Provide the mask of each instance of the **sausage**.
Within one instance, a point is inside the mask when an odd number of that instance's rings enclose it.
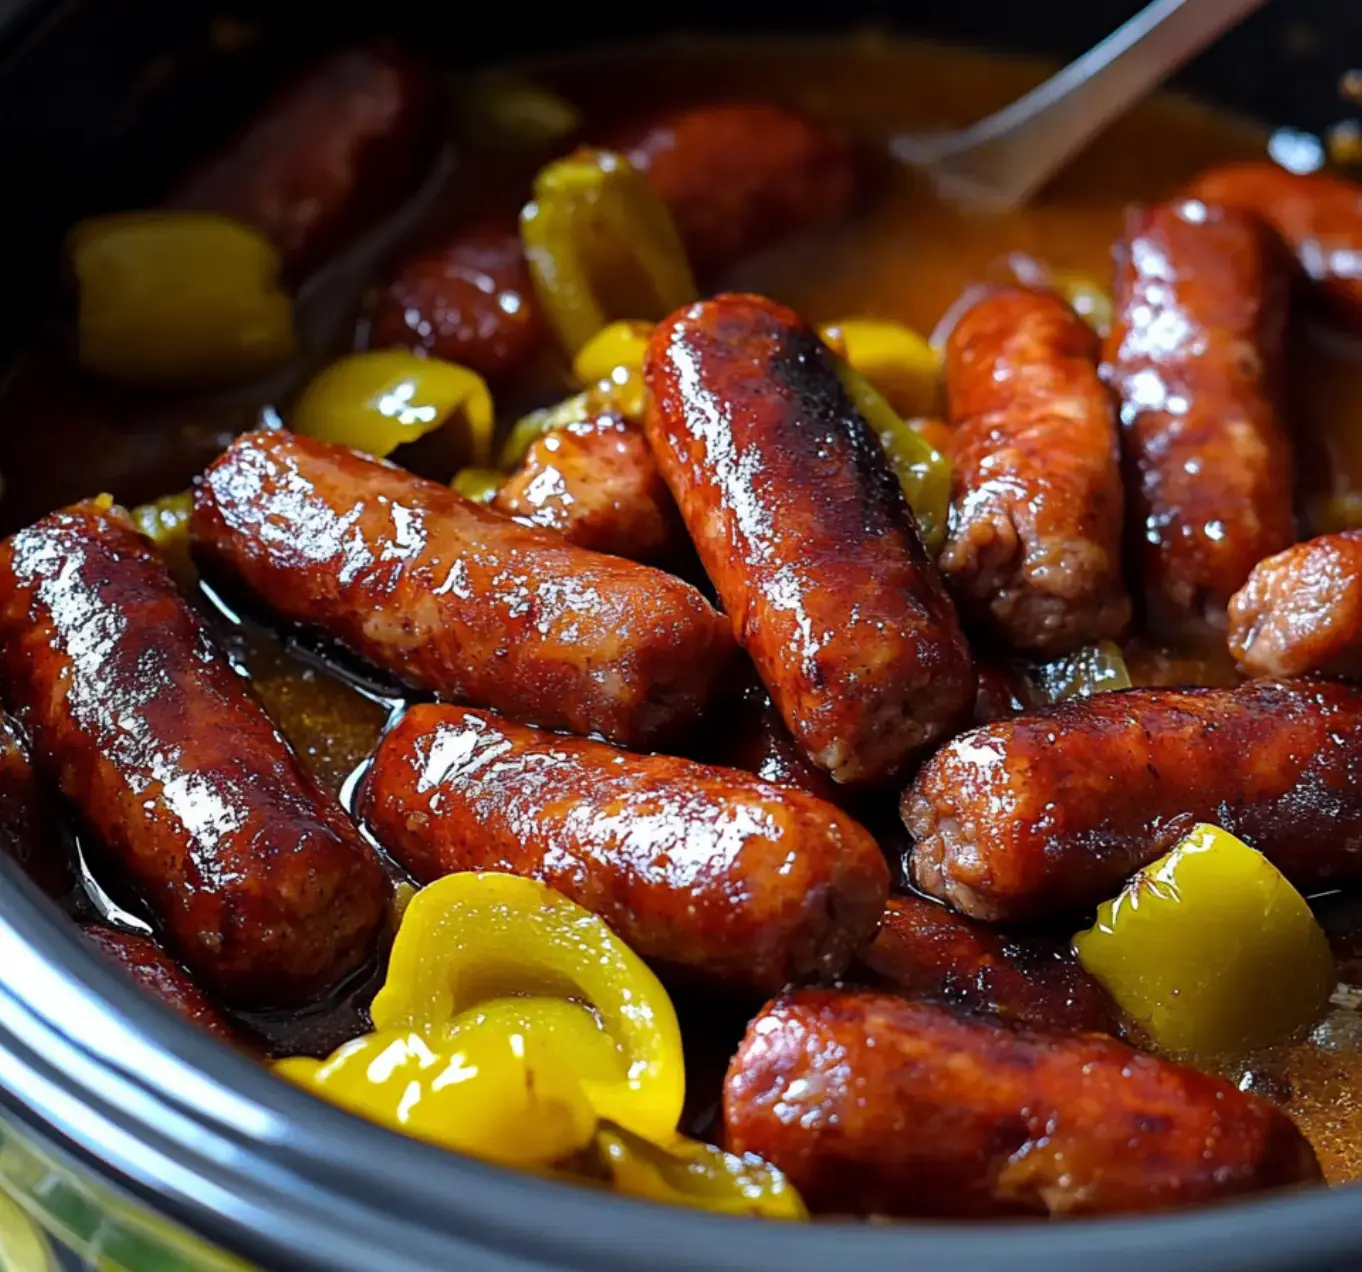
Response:
[[[61,830],[51,801],[34,769],[27,744],[16,724],[9,717],[0,715],[0,851],[14,859],[43,892],[52,897],[60,897],[71,889],[74,882],[71,849]]]
[[[171,195],[172,207],[217,211],[250,224],[277,245],[290,278],[299,279],[338,251],[414,189],[431,154],[433,87],[427,70],[387,44],[377,43],[335,51],[302,72],[249,121],[241,135],[186,178]]]
[[[532,354],[544,332],[516,224],[513,217],[458,227],[451,235],[401,259],[380,284],[370,305],[368,344],[375,349],[398,346],[468,367],[490,381],[504,380]]]
[[[955,1218],[1028,1214],[1085,1215],[1166,1210],[1322,1178],[1308,1141],[1282,1111],[1217,1076],[1135,1051],[1109,1036],[1037,1033],[959,1016],[939,1006],[882,994],[809,989],[777,997],[752,1021],[725,1080],[723,1103],[726,1148],[756,1154],[785,1172],[813,1211]]]
[[[670,757],[633,755],[600,742],[548,734],[462,707],[427,704],[413,706],[381,742],[360,794],[359,809],[372,834],[421,882],[463,870],[499,870],[539,879],[601,916],[638,954],[726,983],[770,992],[792,980],[839,975],[855,952],[873,938],[888,889],[888,868],[872,837],[841,811],[801,792],[763,782],[748,774]]]
[[[593,419],[555,429],[534,442],[519,467],[506,480],[492,504],[498,510],[525,523],[552,529],[577,546],[641,561],[678,560],[686,544],[684,528],[644,436],[617,415],[605,413]]]
[[[1063,653],[1122,632],[1131,615],[1121,575],[1123,500],[1113,405],[1098,375],[1099,340],[1090,327],[1053,293],[1010,287],[991,292],[963,316],[950,335],[946,353],[946,382],[952,426],[953,512],[939,567],[966,617],[984,624],[1014,648],[1045,654]]]
[[[669,112],[607,139],[609,147],[622,151],[668,206],[695,270],[702,276],[714,275],[747,255],[792,234],[831,225],[847,214],[857,195],[858,176],[854,154],[841,136],[803,116],[771,104],[735,102],[707,104]]]
[[[925,764],[901,801],[903,820],[916,841],[908,864],[917,887],[973,917],[996,921],[1021,920],[1082,911],[1117,893],[1126,877],[1171,849],[1198,822],[1213,822],[1260,850],[1299,888],[1362,876],[1362,691],[1342,684],[1260,681],[1234,689],[1128,690],[1074,700],[967,732],[948,743]]]
[[[82,929],[84,938],[107,960],[122,968],[140,988],[187,1021],[204,1029],[222,1041],[237,1043],[235,1031],[190,976],[148,937],[130,932],[92,926]]]
[[[875,435],[844,394],[827,347],[791,310],[759,296],[725,295],[679,310],[655,329],[645,355],[648,439],[709,577],[785,723],[809,759],[840,782],[886,782],[970,708],[976,690],[970,655],[950,599],[918,536],[913,517]]]
[[[386,917],[389,888],[383,868],[339,807],[306,771],[178,592],[162,560],[121,509],[91,500],[52,514],[0,544],[0,672],[4,693],[33,742],[35,758],[79,813],[155,916],[170,947],[205,987],[230,1002],[255,1008],[307,1001],[367,960]]]
[[[984,724],[1018,715],[1036,704],[1033,688],[1020,670],[1006,663],[977,661],[976,693],[972,720],[974,724]]]
[[[858,971],[881,987],[909,997],[940,1002],[972,1014],[986,1014],[1014,1024],[1058,1032],[1099,1032],[1117,1035],[1121,1032],[1118,1010],[1101,986],[1077,964],[1066,944],[1041,935],[1009,933],[974,922],[917,895],[890,898],[876,940],[860,958]]]
[[[1228,649],[1245,675],[1282,678],[1317,673],[1362,679],[1362,530],[1322,535],[1257,563],[1243,588],[1232,597],[1229,607]]]
[[[1225,606],[1259,560],[1294,543],[1291,448],[1279,407],[1290,261],[1272,229],[1252,214],[1186,202],[1161,205],[1133,214],[1117,251],[1113,327],[1105,346],[1103,372],[1119,397],[1127,473],[1128,541],[1143,581],[1148,622],[1159,633],[1173,636],[1225,631]]]
[[[1217,166],[1199,175],[1189,190],[1190,196],[1204,202],[1253,211],[1271,223],[1291,247],[1327,311],[1336,321],[1355,331],[1362,331],[1362,196],[1362,186],[1327,173],[1294,174],[1268,161],[1248,161]]]
[[[464,499],[446,487],[345,449],[278,430],[239,437],[205,473],[196,489],[190,530],[197,554],[288,618],[316,629],[409,684],[549,727],[602,735],[627,746],[649,750],[693,726],[735,652],[726,624],[696,589],[661,571],[571,546],[551,531],[525,526]]]
[[[743,687],[731,710],[713,730],[714,740],[713,753],[706,757],[719,765],[738,769],[777,785],[795,787],[829,802],[837,803],[846,797],[847,791],[837,786],[828,775],[809,762],[789,732],[764,687],[757,682]]]

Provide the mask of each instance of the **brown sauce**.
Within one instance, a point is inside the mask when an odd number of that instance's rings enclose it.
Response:
[[[829,231],[788,241],[746,261],[719,281],[723,286],[770,294],[819,323],[852,316],[882,316],[931,332],[968,283],[1007,276],[1009,256],[1017,252],[1108,285],[1111,249],[1128,203],[1165,197],[1210,163],[1264,152],[1264,130],[1179,97],[1164,96],[1141,107],[1116,126],[1026,210],[1003,217],[969,214],[938,200],[916,174],[884,162],[880,188],[856,217]],[[644,111],[675,103],[738,97],[782,102],[841,126],[874,153],[894,134],[963,124],[1018,96],[1048,71],[1038,63],[876,37],[855,37],[839,43],[783,41],[658,44],[528,65],[525,69],[583,110],[587,135]],[[153,413],[114,430],[48,415],[25,402],[25,371],[0,396],[0,465],[8,490],[0,505],[5,530],[55,504],[107,486],[130,503],[157,493],[156,481],[184,481],[219,444],[217,429],[240,427],[266,402],[188,412],[191,422],[158,432]],[[1330,1016],[1307,1037],[1226,1066],[1253,1089],[1282,1102],[1313,1142],[1331,1182],[1362,1178],[1362,1009],[1362,993],[1341,988]],[[1351,518],[1362,525],[1362,349],[1336,336],[1306,330],[1292,362],[1303,535]],[[374,745],[391,706],[247,624],[229,642],[273,717],[327,786],[337,792]],[[682,994],[679,1003],[692,1059],[692,1129],[702,1134],[747,1004],[717,1011]],[[540,158],[473,153],[464,157],[439,212],[523,200]],[[365,985],[300,1017],[246,1021],[270,1051],[325,1050],[356,1029]],[[1225,683],[1234,676],[1222,654],[1152,648],[1138,642],[1127,652],[1138,684]],[[503,421],[565,393],[562,367],[550,357],[498,402]],[[1355,916],[1339,935],[1340,976],[1362,985]],[[118,462],[100,464],[93,454],[116,445]]]

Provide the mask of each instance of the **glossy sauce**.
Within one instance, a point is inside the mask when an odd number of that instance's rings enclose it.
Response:
[[[816,324],[852,316],[884,316],[931,332],[970,282],[1009,279],[1033,260],[1110,285],[1110,247],[1121,232],[1126,204],[1169,196],[1208,163],[1263,154],[1265,132],[1174,96],[1148,103],[1117,125],[1030,207],[1004,218],[965,213],[937,200],[916,174],[883,162],[879,187],[859,214],[831,230],[784,242],[747,260],[716,284],[770,294]],[[868,151],[882,154],[893,133],[967,123],[1022,93],[1046,73],[1039,64],[871,36],[836,43],[791,41],[656,44],[527,67],[583,110],[588,134],[668,104],[737,97],[788,104],[846,128]],[[6,530],[70,496],[73,455],[116,447],[118,463],[80,482],[78,494],[113,481],[115,496],[140,501],[199,468],[224,444],[219,427],[244,428],[251,409],[204,407],[193,420],[158,431],[141,415],[136,430],[90,425],[78,409],[53,413],[40,394],[37,406],[21,406],[18,385],[0,395],[0,470],[24,495],[0,500]],[[1362,349],[1347,337],[1302,329],[1292,368],[1293,431],[1307,531],[1362,523]],[[1228,1065],[1251,1088],[1282,1102],[1315,1145],[1330,1180],[1362,1178],[1362,1014],[1351,1005],[1362,993],[1343,991],[1329,1019],[1304,1039]],[[282,730],[327,787],[335,790],[371,750],[388,714],[387,705],[291,654],[277,638],[246,626],[233,636],[234,650]],[[712,1113],[717,1079],[752,1004],[718,1011],[682,996],[677,1004],[687,1028],[694,1130]],[[539,156],[464,154],[456,181],[440,201],[444,210],[523,202]],[[300,1017],[250,1022],[273,1050],[324,1049],[353,1029],[362,988]],[[1227,683],[1234,675],[1219,651],[1166,650],[1144,643],[1128,651],[1137,684]],[[549,355],[497,402],[503,420],[565,394],[562,364]],[[1347,949],[1362,917],[1356,909],[1339,921],[1342,978],[1362,985],[1362,962]]]

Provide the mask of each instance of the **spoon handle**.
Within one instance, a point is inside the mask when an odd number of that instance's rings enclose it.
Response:
[[[1218,36],[1263,4],[1262,0],[1153,0],[1112,34],[1026,95],[967,129],[933,137],[897,139],[893,147],[901,159],[934,169],[948,192],[974,198],[1000,210],[1019,205],[1089,141]]]

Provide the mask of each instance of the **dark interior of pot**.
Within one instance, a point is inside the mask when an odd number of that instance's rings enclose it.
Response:
[[[1350,1266],[1362,1156],[1362,781],[1362,69],[1362,15],[1325,0],[1268,2],[1011,213],[960,203],[895,155],[900,138],[966,125],[1017,98],[1132,14],[1133,3],[804,5],[737,16],[709,3],[656,23],[391,8],[382,23],[300,7],[137,4],[20,9],[0,47],[0,153],[7,155],[10,304],[0,318],[0,724],[0,948],[22,968],[0,986],[3,1107],[50,1151],[230,1250],[276,1266],[418,1266],[449,1251],[476,1266],[826,1266],[832,1257],[1025,1268],[1070,1259],[1194,1269]],[[164,1153],[169,1169],[91,1129],[106,1123]],[[202,1102],[192,1072],[240,1106]],[[76,1117],[42,1093],[66,1083]]]

